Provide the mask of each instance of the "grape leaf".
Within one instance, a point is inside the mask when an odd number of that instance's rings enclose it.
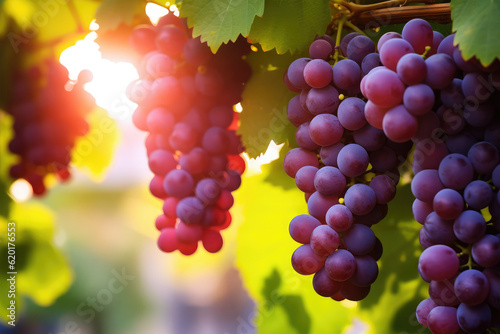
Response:
[[[83,171],[94,180],[98,181],[103,178],[106,169],[112,161],[113,155],[118,142],[119,134],[115,121],[108,116],[104,110],[99,109],[89,114],[89,120],[90,130],[87,135],[78,139],[72,152],[72,163]]]
[[[17,271],[16,280],[16,310],[20,315],[23,305],[22,296],[28,296],[40,305],[46,306],[51,304],[61,295],[68,290],[73,281],[73,274],[64,255],[52,243],[54,232],[54,218],[51,212],[39,203],[31,204],[25,203],[17,204],[13,205],[8,221],[0,216],[0,231],[2,236],[0,240],[0,248],[4,254],[7,254],[7,234],[8,222],[15,222],[15,270],[10,271]],[[7,271],[1,271],[0,276],[0,285],[3,291],[8,291]],[[5,309],[10,301],[6,292],[0,298],[0,307]],[[6,312],[2,312],[0,320],[7,321]],[[7,268],[6,257],[2,260],[2,268]]]
[[[453,23],[453,29],[456,33],[454,39],[454,44],[458,44],[460,50],[464,59],[468,60],[474,56],[486,67],[493,62],[495,58],[500,59],[500,43],[498,43],[498,17],[500,17],[500,1],[483,1],[451,0],[451,15]]]
[[[291,0],[287,1],[275,0],[267,0],[262,18],[256,18],[249,35],[250,41],[260,43],[265,52],[274,48],[279,53],[302,51],[308,48],[308,44],[313,40],[316,35],[323,35],[331,18],[328,0]]]
[[[384,253],[380,262],[380,273],[369,296],[361,302],[336,302],[318,295],[313,290],[310,276],[302,276],[294,272],[290,264],[291,255],[298,244],[291,239],[288,233],[288,224],[293,217],[299,214],[307,213],[303,195],[299,190],[287,191],[264,181],[267,176],[266,173],[243,179],[241,190],[236,195],[236,205],[241,206],[245,221],[239,228],[237,244],[237,265],[241,272],[244,283],[256,303],[255,318],[245,319],[241,328],[256,325],[260,334],[275,333],[341,333],[352,323],[367,327],[367,333],[418,333],[422,328],[415,319],[415,309],[419,301],[425,298],[426,284],[419,278],[416,267],[418,256],[421,250],[418,244],[418,232],[420,225],[412,219],[410,205],[412,197],[409,185],[400,187],[397,197],[390,205],[388,217],[373,228],[384,245]]]
[[[181,13],[182,17],[187,17],[189,27],[194,27],[193,32],[193,37],[201,36],[201,40],[209,45],[214,53],[220,46],[220,45],[229,41],[236,41],[239,35],[248,36],[251,27],[256,16],[262,16],[264,9],[264,0],[186,0],[182,2]]]
[[[136,13],[140,11],[142,12],[144,8],[144,2],[141,0],[103,0],[101,4],[95,13],[96,21],[99,25],[99,32],[116,29],[122,22],[126,25],[131,24]]]
[[[250,157],[255,157],[266,151],[268,145],[271,140],[278,144],[288,141],[289,138],[294,138],[294,133],[295,129],[288,120],[286,112],[288,101],[293,97],[294,93],[289,91],[283,83],[283,74],[293,59],[290,54],[278,55],[274,52],[267,52],[257,51],[248,55],[247,60],[252,67],[252,76],[247,83],[243,93],[242,102],[243,111],[240,116],[241,123],[238,133],[242,135],[242,140],[247,152]]]

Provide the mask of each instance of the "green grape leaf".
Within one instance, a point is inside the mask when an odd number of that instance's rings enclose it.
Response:
[[[112,160],[114,152],[119,140],[119,131],[114,120],[108,116],[106,112],[102,109],[98,109],[89,114],[89,120],[90,130],[87,135],[78,139],[72,152],[72,163],[84,172],[95,181],[101,180],[104,176],[105,170],[110,164]]]
[[[236,41],[239,35],[248,36],[251,27],[256,16],[262,16],[264,9],[264,0],[183,0],[181,10],[181,16],[187,17],[189,27],[193,27],[193,37],[201,36],[201,41],[206,42],[215,53],[223,42]]]
[[[497,30],[498,24],[498,19],[500,16],[500,1],[482,1],[452,0],[450,5],[451,7],[451,15],[453,23],[453,31],[455,32],[454,43],[458,45],[464,59],[467,60],[474,56],[485,66],[489,66],[495,59],[500,59],[500,43],[498,43],[498,34]]]
[[[253,73],[251,79],[247,83],[242,98],[242,103],[243,111],[240,115],[241,124],[238,133],[242,136],[242,140],[246,150],[250,157],[256,157],[265,152],[271,140],[278,144],[285,142],[294,137],[295,129],[288,119],[286,111],[288,102],[295,94],[288,90],[283,82],[283,74],[293,59],[290,54],[278,55],[274,52],[267,52],[257,51],[248,55],[247,60],[251,65]]]
[[[341,333],[354,324],[366,327],[368,333],[417,333],[421,328],[415,318],[415,309],[419,302],[425,298],[425,284],[417,274],[417,261],[421,249],[418,245],[418,231],[421,226],[412,219],[410,206],[412,197],[409,185],[401,186],[395,200],[390,204],[388,217],[373,228],[384,245],[384,254],[379,262],[380,272],[369,296],[361,302],[337,302],[317,295],[312,286],[312,276],[302,276],[294,272],[290,263],[291,254],[299,245],[290,238],[288,231],[289,221],[296,215],[307,213],[303,194],[298,190],[288,191],[264,181],[268,175],[263,174],[243,179],[241,190],[236,193],[236,206],[241,208],[245,221],[239,228],[237,243],[237,264],[242,276],[243,281],[251,296],[256,301],[256,309],[251,318],[241,320],[241,329],[256,325],[260,334],[275,333]]]
[[[23,306],[23,296],[28,296],[39,305],[46,306],[51,304],[60,296],[68,290],[73,281],[73,274],[64,255],[52,243],[54,232],[54,218],[51,212],[39,203],[15,203],[7,220],[0,216],[0,249],[3,254],[7,254],[8,241],[15,245],[15,262],[8,272],[18,272],[14,275],[16,284],[15,299],[16,313],[21,314]],[[12,275],[3,270],[0,274],[0,286],[3,291],[8,291],[10,285],[8,280]],[[0,306],[4,309],[10,304],[12,299],[7,293],[0,296]],[[7,231],[11,232],[15,231],[15,240],[7,240]],[[7,256],[1,258],[2,268],[8,268]],[[2,312],[0,321],[10,321],[6,313]]]
[[[262,18],[256,18],[249,35],[250,41],[260,43],[264,51],[272,50],[274,47],[279,54],[289,51],[293,52],[306,50],[316,35],[323,35],[331,18],[328,0],[291,0],[287,1],[275,0],[267,0]]]
[[[143,11],[144,7],[144,2],[141,0],[103,0],[95,13],[96,21],[99,25],[99,32],[116,29],[121,23],[129,26],[133,21],[134,17],[139,10]]]

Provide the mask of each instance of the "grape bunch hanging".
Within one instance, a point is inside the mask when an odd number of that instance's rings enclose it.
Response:
[[[6,110],[13,118],[14,135],[8,146],[10,151],[18,156],[18,160],[10,169],[10,176],[14,179],[24,179],[29,182],[35,195],[39,196],[45,194],[47,189],[46,180],[47,175],[55,175],[61,182],[70,179],[70,169],[71,153],[77,138],[86,134],[90,130],[85,117],[95,104],[91,95],[83,90],[83,84],[90,81],[90,74],[87,70],[80,73],[78,82],[72,86],[70,91],[66,90],[68,82],[68,70],[55,60],[47,60],[38,67],[32,67],[26,70],[17,69],[14,73],[12,92]]]
[[[197,249],[200,241],[208,252],[218,252],[224,244],[220,232],[231,225],[231,216],[229,211],[234,201],[231,192],[239,188],[246,163],[240,155],[243,151],[242,143],[236,132],[238,125],[238,115],[232,107],[240,102],[244,84],[251,76],[251,68],[243,58],[251,50],[245,39],[224,45],[215,54],[198,38],[193,38],[184,21],[170,13],[161,19],[157,26],[147,25],[137,26],[131,36],[131,43],[137,51],[143,55],[139,68],[140,78],[131,85],[128,96],[139,105],[133,115],[134,124],[140,129],[149,133],[146,142],[149,167],[155,175],[150,184],[150,193],[163,201],[163,213],[156,218],[156,226],[160,233],[157,246],[164,252],[180,251],[183,255],[192,255]]]
[[[314,274],[313,287],[319,295],[336,299],[362,300],[367,294],[378,273],[377,260],[381,257],[382,246],[369,227],[383,219],[387,211],[387,203],[394,197],[399,176],[397,167],[405,162],[408,153],[414,145],[412,168],[415,175],[410,186],[415,198],[412,208],[414,217],[421,225],[420,242],[424,250],[419,260],[418,272],[429,285],[429,298],[418,305],[416,314],[419,322],[433,333],[482,333],[490,327],[500,327],[500,191],[500,63],[496,62],[486,68],[474,59],[465,62],[458,47],[453,45],[453,34],[445,37],[423,20],[415,18],[405,25],[401,34],[393,32],[382,35],[376,46],[370,39],[357,33],[347,34],[337,48],[329,36],[320,37],[310,45],[310,58],[296,59],[285,73],[284,81],[288,88],[300,94],[291,99],[287,109],[289,121],[297,127],[296,140],[299,147],[291,150],[284,159],[284,170],[305,194],[309,214],[296,216],[290,223],[290,236],[302,245],[292,254],[292,265],[299,274]],[[344,57],[332,66],[330,62],[340,53]]]

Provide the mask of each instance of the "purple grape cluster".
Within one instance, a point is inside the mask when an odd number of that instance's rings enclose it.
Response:
[[[422,278],[429,283],[429,297],[417,306],[417,320],[434,334],[449,333],[482,333],[489,327],[499,326],[492,321],[500,316],[500,195],[498,191],[500,184],[500,117],[500,63],[496,62],[486,69],[476,60],[464,61],[458,47],[453,45],[454,34],[444,38],[424,20],[414,19],[405,25],[401,34],[387,33],[377,42],[382,66],[374,67],[361,83],[361,90],[368,100],[365,109],[366,117],[373,126],[383,130],[387,137],[397,142],[411,139],[415,144],[413,163],[414,176],[411,186],[415,199],[413,209],[414,218],[423,225],[420,231],[420,242],[424,250],[420,257],[418,270]]]
[[[292,219],[289,228],[290,236],[302,245],[296,249],[292,256],[292,266],[299,274],[308,275],[314,274],[313,288],[319,295],[337,300],[347,299],[357,301],[366,297],[378,274],[377,260],[382,256],[382,245],[370,227],[383,219],[387,212],[387,204],[394,198],[399,180],[398,166],[405,161],[408,153],[412,146],[411,142],[398,143],[387,138],[383,131],[370,124],[365,116],[365,103],[360,91],[360,83],[369,71],[380,64],[374,43],[367,37],[354,33],[345,36],[339,47],[344,58],[332,65],[335,46],[331,38],[326,35],[315,40],[310,46],[310,58],[300,58],[291,63],[284,76],[285,83],[290,90],[299,93],[289,101],[287,112],[290,122],[297,127],[295,138],[298,146],[287,153],[283,164],[285,172],[294,179],[298,188],[305,193],[309,214],[300,215]]]
[[[183,255],[191,255],[197,250],[200,240],[207,252],[217,252],[222,248],[223,240],[220,232],[231,224],[230,209],[234,202],[231,192],[239,188],[245,163],[240,155],[243,151],[242,143],[236,132],[239,117],[232,107],[240,101],[244,85],[251,75],[251,68],[243,58],[251,49],[244,38],[223,46],[213,55],[208,46],[197,38],[193,38],[184,21],[170,13],[162,18],[156,27],[149,25],[137,26],[131,36],[132,45],[143,57],[139,67],[140,79],[133,83],[129,90],[129,97],[139,105],[133,115],[134,124],[141,130],[149,132],[146,142],[149,168],[155,175],[150,184],[150,191],[156,197],[163,200],[163,213],[156,220],[156,226],[160,233],[157,246],[164,252],[180,251]]]
[[[8,146],[9,150],[18,156],[18,160],[10,169],[10,176],[14,179],[24,179],[30,183],[34,195],[41,196],[47,192],[46,179],[47,175],[54,175],[62,182],[66,181],[71,177],[70,166],[72,150],[77,139],[87,133],[89,129],[86,117],[95,105],[94,98],[83,89],[83,84],[91,80],[91,74],[87,71],[80,72],[78,81],[70,91],[66,89],[68,82],[68,72],[65,67],[55,60],[44,61],[41,66],[34,66],[26,70],[17,69],[14,74],[12,89],[6,111],[13,116],[14,135]]]

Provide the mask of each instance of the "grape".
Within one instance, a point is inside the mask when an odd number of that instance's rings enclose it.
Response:
[[[375,207],[376,203],[376,196],[375,192],[371,187],[364,184],[355,184],[348,189],[344,196],[345,204],[353,214],[359,215],[363,215],[368,213]]]
[[[319,271],[325,264],[325,258],[317,255],[312,249],[310,245],[306,244],[298,247],[294,252],[292,256],[292,266],[296,272],[302,275],[310,275],[315,273]]]
[[[355,177],[360,175],[365,172],[368,166],[369,162],[369,158],[368,154],[364,148],[357,144],[348,144],[342,148],[339,152],[337,157],[337,161],[338,167],[343,174],[349,177]]]
[[[361,72],[362,76],[363,76],[369,73],[372,69],[381,65],[380,62],[380,58],[378,53],[371,53],[367,55],[366,55],[361,64]]]
[[[317,156],[312,152],[304,150],[299,148],[296,148],[289,151],[286,155],[284,159],[283,166],[285,171],[290,177],[294,178],[297,172],[301,167],[306,166],[310,166],[319,167]]]
[[[411,114],[408,111],[404,106],[400,105],[387,111],[383,119],[383,129],[388,138],[396,142],[404,142],[409,140],[416,134],[418,127],[418,122],[416,118]]]
[[[462,91],[462,79],[454,78],[451,84],[442,90],[441,91],[440,98],[444,106],[451,108],[457,105],[461,105],[465,101],[465,97]]]
[[[374,170],[381,172],[387,172],[397,168],[398,163],[398,159],[395,152],[391,149],[385,146],[380,149],[369,154],[370,159],[370,163]]]
[[[418,199],[425,202],[432,202],[436,194],[444,187],[440,180],[439,175],[437,170],[431,169],[426,169],[416,174],[411,183],[411,189],[414,196]]]
[[[358,301],[363,299],[368,295],[370,290],[370,286],[362,287],[355,285],[349,281],[346,281],[342,286],[340,290],[340,294],[346,299],[353,301]]]
[[[146,118],[147,128],[150,132],[157,133],[164,133],[169,134],[173,131],[175,123],[175,117],[164,108],[156,108],[149,112]]]
[[[338,154],[340,151],[345,145],[339,142],[333,145],[325,147],[321,147],[320,152],[320,156],[322,163],[328,166],[331,166],[338,167],[337,160]]]
[[[307,202],[308,210],[311,215],[323,222],[325,221],[326,213],[330,207],[338,203],[338,197],[334,196],[327,196],[323,195],[318,192],[314,192],[309,198]]]
[[[412,139],[413,142],[426,141],[430,138],[437,138],[441,131],[439,123],[439,119],[436,113],[432,112],[428,112],[423,115],[417,116],[417,120],[419,124],[418,130]]]
[[[451,154],[452,153],[458,153],[466,156],[469,150],[478,140],[469,132],[465,131],[460,133],[459,135],[453,136],[448,136],[446,144]]]
[[[340,241],[340,237],[337,232],[330,227],[326,225],[322,225],[317,227],[313,230],[311,235],[310,242],[311,247],[316,254],[320,256],[327,256],[331,254],[338,248]]]
[[[386,204],[390,202],[395,196],[396,192],[396,186],[393,180],[389,177],[385,175],[377,175],[370,181],[369,185],[374,191],[376,196],[376,200],[377,204]]]
[[[353,216],[350,210],[344,205],[336,204],[331,207],[327,211],[325,219],[327,224],[333,229],[338,232],[343,232],[347,230],[352,226],[353,222]]]
[[[383,129],[383,118],[385,114],[388,110],[387,108],[383,108],[375,104],[370,100],[368,100],[365,105],[364,111],[364,115],[365,117],[367,122],[374,127],[378,129]]]
[[[337,87],[344,90],[352,90],[358,89],[361,78],[361,70],[359,65],[354,61],[350,59],[342,59],[336,63],[333,67],[333,82],[335,85]]]
[[[356,269],[353,275],[349,280],[352,283],[357,286],[364,287],[370,286],[373,282],[374,283],[378,275],[378,267],[375,259],[369,256],[355,256],[356,265]]]
[[[475,58],[472,58],[467,61],[463,58],[462,53],[459,49],[458,47],[454,47],[453,53],[452,56],[457,66],[464,72],[473,72],[477,70],[478,69],[475,62],[474,63]]]
[[[440,53],[431,56],[425,60],[427,68],[427,74],[425,82],[428,85],[433,89],[443,89],[450,85],[456,73],[456,67],[454,62],[452,58],[446,54]]]
[[[343,135],[344,129],[340,123],[337,117],[331,114],[321,114],[314,117],[311,121],[309,125],[309,131],[312,141],[318,145],[323,146],[330,146],[338,142]]]
[[[345,129],[353,131],[362,128],[366,124],[366,120],[364,114],[365,102],[359,98],[353,97],[349,97],[341,102],[338,108],[337,115],[338,119],[340,123]]]
[[[427,68],[424,59],[420,55],[413,53],[409,53],[402,56],[399,60],[397,64],[396,71],[400,79],[404,84],[409,85],[416,85],[421,83],[425,80],[427,73]]]
[[[149,155],[148,164],[151,171],[157,175],[161,176],[165,176],[167,173],[176,168],[177,162],[173,154],[165,150],[155,150]]]
[[[403,39],[398,38],[394,38],[388,40],[384,43],[379,51],[381,63],[386,67],[396,73],[398,61],[405,55],[414,52],[414,50],[410,43]]]
[[[366,255],[370,253],[373,249],[375,245],[375,236],[373,231],[368,227],[364,225],[360,224],[353,224],[350,229],[344,232],[343,236],[345,245],[350,252],[355,255]]]
[[[438,142],[431,140],[422,140],[417,142],[415,146],[414,156],[413,163],[413,172],[416,174],[425,169],[438,169],[441,162],[449,153],[446,145],[442,142]]]
[[[430,280],[440,281],[449,279],[455,275],[459,267],[459,260],[454,250],[447,246],[443,245],[433,245],[423,251],[419,259],[419,265],[423,274]]]
[[[180,169],[176,169],[169,172],[166,176],[164,180],[164,187],[167,194],[171,196],[179,198],[183,198],[187,196],[193,191],[194,181],[192,177],[187,171]]]
[[[364,92],[363,94],[371,101],[380,107],[389,108],[396,106],[402,102],[405,89],[404,85],[399,78],[396,73],[387,69],[380,69],[374,72],[373,69],[366,77]],[[383,85],[379,84],[384,81]],[[392,39],[395,41],[398,39]]]
[[[166,228],[161,230],[161,232],[157,242],[159,249],[165,252],[171,252],[175,251],[178,247],[178,243],[176,235],[176,230],[173,228]]]
[[[429,294],[432,299],[437,305],[444,306],[457,306],[460,302],[455,294],[454,285],[456,277],[448,280],[438,281],[431,281],[429,287]]]
[[[210,229],[206,229],[203,233],[201,240],[202,240],[203,247],[210,253],[215,253],[219,251],[222,247],[223,245],[223,239],[220,233],[220,232]]]
[[[453,229],[455,234],[458,239],[464,242],[469,244],[473,243],[477,241],[485,234],[486,228],[486,223],[482,215],[475,211],[471,210],[467,210],[462,212],[460,216],[456,219],[453,225]]]
[[[215,180],[211,178],[206,178],[201,180],[196,184],[195,191],[196,197],[202,202],[204,206],[214,205],[219,198],[221,194],[222,190],[220,184]]]
[[[288,79],[293,86],[299,89],[305,89],[309,87],[305,80],[304,75],[304,69],[307,64],[311,59],[305,58],[299,58],[291,63],[288,69],[287,74]]]
[[[314,186],[316,190],[320,193],[324,195],[329,195],[340,196],[343,192],[346,186],[346,178],[338,168],[329,166],[325,166],[317,171],[314,177]]]
[[[326,272],[325,268],[323,268],[314,275],[313,280],[313,287],[318,295],[326,297],[330,297],[336,294],[340,289],[342,285],[342,282],[338,282],[331,279]]]
[[[161,27],[156,37],[156,46],[158,50],[165,54],[173,57],[177,57],[181,55],[183,51],[184,44],[188,41],[188,36],[183,30],[176,26],[172,25],[167,25]]]
[[[351,32],[342,38],[340,45],[340,50],[343,56],[347,56],[347,47],[350,42],[353,38],[361,35],[360,33],[356,32]]]
[[[494,104],[488,101],[479,105],[470,103],[466,104],[464,112],[464,117],[467,123],[474,127],[483,127],[489,125],[493,121],[495,114],[495,108]]]
[[[340,102],[339,99],[339,94],[337,90],[332,86],[328,85],[328,86],[321,88],[312,88],[307,94],[306,100],[306,104],[307,108],[312,114],[317,115],[324,113],[329,113],[331,114],[336,112]]]
[[[323,60],[319,59],[313,59],[306,64],[304,68],[304,74],[303,74],[305,82],[311,87],[316,88],[322,88],[326,86],[331,82],[332,78],[332,68],[329,63]]]
[[[309,121],[304,123],[300,124],[297,129],[295,135],[295,139],[299,147],[304,149],[307,150],[313,151],[319,148],[319,145],[314,142],[311,138],[310,131],[310,125]]]
[[[476,210],[480,210],[488,206],[491,201],[492,201],[493,197],[493,192],[490,186],[484,181],[479,180],[475,180],[467,185],[464,191],[464,198],[469,207]]]
[[[424,222],[424,226],[422,229],[426,234],[427,240],[433,244],[444,244],[449,245],[453,243],[456,239],[453,229],[453,220],[446,220],[442,218],[435,212],[431,212],[426,218]]]
[[[453,153],[445,157],[441,162],[439,166],[439,178],[445,187],[457,190],[461,190],[465,188],[472,180],[473,176],[473,167],[471,161],[466,157],[460,154]]]
[[[457,319],[457,309],[453,307],[445,306],[437,306],[430,311],[427,317],[428,328],[432,331],[433,334],[440,334],[457,333],[460,329]]]
[[[435,101],[434,94],[433,90],[427,85],[423,84],[418,84],[407,87],[404,93],[403,99],[403,103],[407,111],[417,116],[423,115],[431,111]]]
[[[302,191],[306,193],[313,193],[316,189],[314,183],[315,176],[318,171],[318,168],[313,166],[304,166],[298,170],[295,176],[295,181],[298,188]]]
[[[453,56],[454,47],[453,42],[454,38],[454,34],[449,34],[451,35],[446,36],[441,42],[438,48],[437,53],[442,53],[446,54],[451,57]]]
[[[487,234],[477,241],[472,245],[472,257],[476,263],[482,266],[487,267],[492,267],[500,263],[500,239],[496,236],[491,235]]]
[[[310,114],[307,110],[304,110],[300,104],[300,98],[298,94],[297,96],[295,96],[289,101],[287,109],[287,116],[290,121],[293,125],[297,127],[301,124],[309,121],[312,120],[313,116],[314,115]]]
[[[500,188],[500,164],[496,166],[492,173],[492,181],[495,186],[495,187]]]
[[[427,321],[428,315],[433,308],[437,307],[437,306],[435,302],[431,299],[426,299],[419,303],[417,307],[416,312],[417,321],[424,327],[428,327],[428,323]]]
[[[431,49],[427,52],[427,56],[430,56],[437,53],[438,48],[442,41],[443,41],[444,37],[440,32],[434,31],[433,32],[433,41]]]
[[[487,142],[480,142],[473,145],[470,149],[467,156],[470,160],[475,171],[482,174],[491,174],[500,162],[500,157],[497,149],[491,144]]]
[[[425,52],[427,46],[431,47],[433,44],[433,30],[429,23],[422,19],[417,18],[407,22],[403,28],[402,37],[411,44],[416,53],[421,54]]]
[[[490,289],[489,296],[488,294],[487,300],[488,304],[497,309],[500,309],[500,278],[498,275],[498,271],[496,274],[492,269],[488,269],[483,272],[484,273],[488,280]]]
[[[482,333],[489,325],[491,321],[491,311],[488,305],[485,303],[479,305],[471,306],[463,303],[458,306],[457,312],[457,319],[460,326],[463,330],[469,333]]]
[[[324,266],[325,270],[327,274],[332,280],[339,281],[345,281],[352,277],[354,273],[356,268],[356,264],[355,257],[348,251],[343,249],[339,249],[327,257]]]
[[[466,124],[463,114],[460,110],[452,109],[444,107],[440,107],[436,113],[439,119],[441,127],[444,133],[449,134],[447,135],[463,134],[462,130],[465,128]],[[447,138],[447,144],[450,140],[450,137]],[[457,152],[451,152],[454,153],[459,153]],[[465,152],[469,151],[467,149]]]
[[[381,130],[375,128],[369,124],[365,124],[362,128],[357,130],[353,132],[353,138],[355,143],[358,144],[368,151],[376,151],[382,148],[386,141],[386,138]]]
[[[412,212],[414,217],[416,221],[423,225],[427,216],[432,212],[433,212],[433,208],[432,203],[425,202],[418,199],[415,199],[412,206]]]
[[[489,292],[489,286],[488,281],[486,277],[483,273],[479,271],[474,269],[469,269],[471,270],[466,270],[459,274],[455,281],[454,286],[455,293],[460,302],[464,303],[468,305],[476,305],[480,304],[485,301],[487,296]]]
[[[294,217],[290,223],[289,228],[289,232],[292,239],[300,243],[304,244],[308,244],[310,241],[311,234],[313,230],[317,227],[321,225],[321,222],[315,218],[309,215],[302,214]]]
[[[346,51],[347,58],[348,58],[354,61],[358,64],[361,64],[362,60],[364,59],[366,55],[375,51],[375,46],[372,40],[367,37],[362,35],[358,35],[351,39],[347,46]]]
[[[464,206],[464,202],[462,197],[458,191],[451,189],[441,189],[435,196],[433,202],[433,209],[441,218],[450,220],[457,218],[462,213]]]
[[[482,73],[474,72],[474,73],[466,73],[463,79],[461,87],[464,95],[468,100],[472,100],[475,103],[481,103],[487,101],[490,97],[494,89],[490,86],[488,82],[488,78],[486,73]]]
[[[203,232],[203,228],[199,225],[195,225],[187,224],[181,221],[178,225],[175,230],[176,236],[179,243],[183,243],[187,244],[196,243],[201,239]]]
[[[310,57],[313,59],[327,59],[333,51],[332,45],[327,41],[322,39],[318,39],[311,43],[309,50]]]

